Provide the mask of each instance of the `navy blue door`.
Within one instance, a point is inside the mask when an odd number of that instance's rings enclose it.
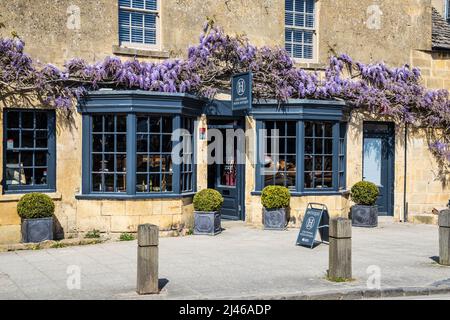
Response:
[[[208,187],[216,190],[220,192],[224,198],[224,202],[221,213],[223,219],[240,220],[244,219],[243,205],[244,197],[243,176],[244,164],[237,164],[237,140],[234,144],[234,155],[231,156],[226,154],[226,144],[225,140],[226,134],[226,130],[233,129],[238,129],[242,127],[235,121],[211,121],[213,124],[208,125],[208,129],[216,129],[221,131],[225,142],[222,145],[223,151],[222,149],[223,158],[221,163],[208,164]]]
[[[394,184],[394,161],[395,137],[394,124],[390,123],[368,122],[364,124],[363,162],[363,180],[375,183],[380,188],[380,195],[377,201],[379,215],[384,216],[393,216]]]

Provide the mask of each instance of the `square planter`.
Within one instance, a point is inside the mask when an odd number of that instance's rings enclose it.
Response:
[[[222,233],[221,222],[221,216],[220,212],[200,212],[194,211],[194,235],[208,235],[213,236]]]
[[[53,218],[43,218],[39,219],[26,219],[22,220],[21,230],[22,238],[22,243],[38,243],[49,240],[53,240]]]
[[[351,208],[352,220],[352,225],[355,227],[359,227],[374,228],[378,226],[378,206],[372,206],[356,205]]]
[[[264,229],[267,230],[277,230],[281,231],[286,230],[287,224],[286,214],[286,210],[285,208],[277,209],[269,209],[263,208]]]

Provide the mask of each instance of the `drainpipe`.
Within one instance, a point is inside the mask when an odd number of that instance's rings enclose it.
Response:
[[[408,136],[408,125],[409,124],[405,123],[405,127],[404,146],[404,185],[403,206],[403,219],[405,223],[408,222],[408,212],[407,193],[407,189],[406,191],[407,185],[407,150],[408,144],[407,140]]]

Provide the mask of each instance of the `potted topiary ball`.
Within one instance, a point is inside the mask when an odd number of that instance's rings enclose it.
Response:
[[[378,207],[375,205],[379,195],[379,188],[375,184],[370,182],[363,181],[357,183],[352,187],[351,191],[351,195],[352,201],[356,203],[351,209],[352,221],[352,225],[356,227],[365,227],[372,228],[378,226]]]
[[[221,224],[221,215],[220,211],[222,207],[224,200],[221,194],[217,191],[213,189],[204,189],[196,194],[194,197],[193,202],[195,212],[194,213],[194,235],[216,235],[222,232]]]
[[[50,197],[46,195],[38,193],[31,193],[22,197],[17,206],[17,211],[22,220],[21,230],[23,243],[37,243],[49,240],[53,240],[53,217],[55,209],[55,205]]]
[[[285,187],[279,186],[269,186],[264,188],[262,192],[261,200],[263,207],[263,214],[264,228],[267,230],[285,230],[287,226],[287,219],[286,210],[289,206],[290,202],[290,194],[289,190]]]

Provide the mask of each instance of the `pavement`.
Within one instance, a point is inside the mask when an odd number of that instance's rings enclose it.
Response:
[[[216,237],[196,236],[160,239],[160,277],[161,293],[156,296],[139,296],[135,293],[137,249],[137,242],[114,242],[95,245],[41,250],[0,253],[0,299],[188,299],[192,300],[213,299],[356,299],[376,297],[408,296],[437,294],[450,295],[450,267],[444,267],[435,262],[438,251],[438,227],[430,225],[404,224],[384,221],[375,229],[353,228],[353,273],[354,281],[341,283],[330,282],[325,278],[328,267],[328,245],[322,244],[312,249],[295,246],[298,230],[278,231],[266,231],[246,225],[241,222],[224,222],[224,232]]]

